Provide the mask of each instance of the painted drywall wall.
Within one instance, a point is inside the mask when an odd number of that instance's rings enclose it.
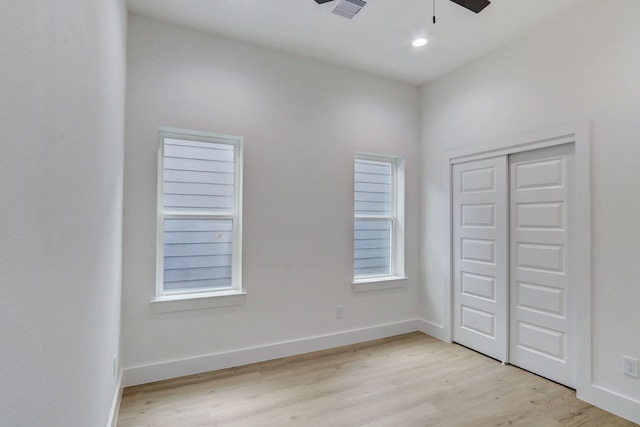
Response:
[[[127,110],[125,170],[125,230],[124,249],[123,344],[126,369],[194,358],[416,319],[418,273],[418,168],[419,92],[415,87],[136,16],[130,16],[128,37]],[[243,283],[248,295],[243,306],[159,314],[154,313],[149,305],[155,294],[156,193],[158,126],[167,126],[237,135],[244,137],[244,182]],[[355,294],[351,288],[353,273],[353,161],[356,150],[399,155],[406,159],[406,268],[409,279],[404,288]],[[344,305],[344,319],[336,320],[335,305]]]
[[[28,0],[17,2],[4,2],[0,16],[0,131],[0,198],[2,202],[0,231],[0,426],[48,426],[73,427],[107,426],[113,402],[119,388],[113,373],[112,358],[119,353],[121,285],[126,13],[124,1],[102,0],[98,1],[70,0],[63,3],[44,0]]]
[[[592,356],[593,383],[601,392],[597,404],[630,417],[635,412],[636,423],[640,413],[640,381],[622,375],[622,355],[640,358],[640,313],[635,305],[640,299],[640,288],[637,284],[637,243],[640,239],[640,227],[636,218],[640,212],[640,199],[635,194],[640,182],[637,170],[640,153],[640,78],[640,3],[632,0],[609,0],[586,3],[584,8],[537,33],[509,45],[421,89],[422,112],[421,131],[423,184],[422,199],[423,219],[422,240],[424,283],[422,316],[432,324],[443,325],[443,304],[446,288],[443,269],[447,254],[443,250],[448,234],[443,229],[446,211],[441,208],[449,202],[444,189],[444,167],[442,161],[445,150],[482,143],[578,120],[591,119],[593,124],[592,208],[593,340]]]

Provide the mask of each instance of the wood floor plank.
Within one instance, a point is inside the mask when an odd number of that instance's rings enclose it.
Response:
[[[421,333],[404,335],[323,351],[128,388],[124,391],[118,419],[118,427],[185,427],[208,426],[241,427],[291,426],[372,427],[465,427],[517,425],[543,427],[629,427],[635,424],[576,399],[574,391],[512,366],[503,366],[498,362],[460,346],[446,343]]]

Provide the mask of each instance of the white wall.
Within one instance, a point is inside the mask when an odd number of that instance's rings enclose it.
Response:
[[[416,319],[418,274],[418,169],[419,93],[415,87],[140,17],[130,15],[128,49],[126,150],[125,163],[125,223],[123,321],[124,363],[131,373],[141,366],[163,364],[222,353]],[[248,295],[244,306],[158,314],[149,307],[155,291],[156,170],[157,126],[168,126],[244,136],[244,199],[243,282]],[[406,158],[407,188],[407,270],[410,280],[405,288],[354,294],[351,289],[353,262],[353,157],[356,150],[402,155]],[[127,383],[153,380],[176,373],[168,367],[156,375],[131,377]],[[217,367],[207,363],[193,363],[182,373]],[[335,305],[344,305],[344,320],[335,320]],[[339,341],[322,341],[330,345]]]
[[[602,406],[640,422],[640,380],[622,376],[622,354],[640,359],[640,312],[637,308],[640,292],[637,281],[640,199],[636,194],[640,185],[638,166],[640,149],[640,2],[633,0],[606,0],[586,3],[583,9],[532,35],[509,45],[469,65],[422,88],[422,159],[423,183],[422,200],[423,218],[422,239],[424,283],[422,317],[435,324],[444,324],[443,302],[446,289],[443,269],[447,254],[443,251],[447,234],[442,229],[446,212],[442,207],[448,200],[444,190],[444,166],[441,161],[445,150],[498,139],[577,120],[589,119],[593,121],[592,233],[593,259],[592,263],[593,285],[592,299],[593,335],[592,354],[594,387],[589,399]]]
[[[69,0],[63,3],[46,0],[27,0],[18,2],[3,2],[0,18],[0,135],[0,198],[2,205],[0,230],[0,426],[41,426],[82,427],[107,425],[119,383],[112,373],[112,358],[119,353],[120,334],[125,62],[126,9],[123,1],[101,1]]]

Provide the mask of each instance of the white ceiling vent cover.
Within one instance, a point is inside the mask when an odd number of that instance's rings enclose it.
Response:
[[[342,16],[346,18],[351,19],[366,5],[366,1],[360,0],[341,0],[339,4],[335,8],[332,13]]]

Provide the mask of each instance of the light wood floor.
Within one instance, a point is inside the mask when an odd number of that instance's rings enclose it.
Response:
[[[464,427],[521,425],[538,427],[565,426],[581,426],[608,427],[637,425],[576,399],[574,391],[511,366],[503,366],[498,362],[457,345],[449,345],[419,332],[401,336],[235,368],[128,388],[124,390],[117,426],[191,427],[198,426],[252,427],[309,426],[344,427],[367,426],[442,426]]]

